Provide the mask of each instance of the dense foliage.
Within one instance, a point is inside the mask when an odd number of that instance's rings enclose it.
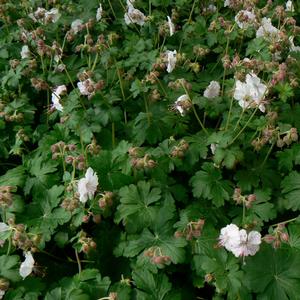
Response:
[[[0,67],[1,79],[0,102],[0,298],[7,300],[108,299],[112,300],[247,299],[273,300],[300,299],[300,147],[297,133],[300,129],[299,77],[300,73],[299,4],[291,1],[269,0],[148,0],[64,1],[13,0],[0,2]]]

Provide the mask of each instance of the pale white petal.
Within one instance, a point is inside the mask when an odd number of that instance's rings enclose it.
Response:
[[[209,85],[205,90],[203,96],[210,99],[214,98],[219,96],[220,90],[220,86],[219,82],[215,81],[211,81]]]
[[[0,222],[0,232],[4,232],[10,230],[10,228],[6,223]]]
[[[30,251],[29,251],[25,253],[24,252],[25,258],[25,259],[21,264],[19,271],[20,276],[24,279],[29,275],[30,275],[33,269],[34,265],[34,260],[32,255]]]

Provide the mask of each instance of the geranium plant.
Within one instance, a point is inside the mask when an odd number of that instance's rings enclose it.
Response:
[[[298,141],[300,126],[299,84],[300,72],[299,5],[298,1],[266,0],[168,0],[46,1],[25,0],[21,1],[0,1],[0,70],[1,74],[0,107],[0,300],[37,299],[102,300],[247,299],[297,300],[300,293],[300,170],[300,147]]]

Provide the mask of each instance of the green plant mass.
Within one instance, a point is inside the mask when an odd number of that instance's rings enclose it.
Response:
[[[300,300],[300,149],[298,134],[300,127],[300,2],[295,0],[72,0],[9,0],[0,3],[0,300],[185,300],[189,299],[222,300]]]

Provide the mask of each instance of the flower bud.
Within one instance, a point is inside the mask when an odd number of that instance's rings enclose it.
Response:
[[[280,237],[281,241],[286,242],[290,241],[289,240],[289,236],[288,233],[284,232],[282,232],[281,234],[280,232]]]

